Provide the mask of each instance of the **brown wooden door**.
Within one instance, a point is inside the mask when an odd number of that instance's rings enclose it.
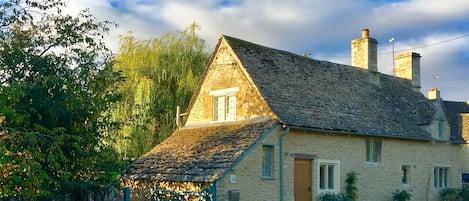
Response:
[[[294,193],[295,201],[312,201],[312,160],[310,159],[295,159],[294,162]]]

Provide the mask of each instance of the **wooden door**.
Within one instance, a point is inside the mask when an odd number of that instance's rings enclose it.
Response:
[[[310,159],[295,159],[294,162],[294,193],[295,201],[312,201],[312,160]]]

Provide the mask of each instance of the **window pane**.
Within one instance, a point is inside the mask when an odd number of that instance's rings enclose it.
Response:
[[[443,169],[439,168],[438,169],[438,176],[439,186],[440,188],[443,187]]]
[[[320,189],[323,189],[321,190],[325,189],[325,179],[326,181],[325,173],[325,165],[320,165]]]
[[[328,179],[327,177],[328,184],[328,188],[329,190],[333,190],[334,188],[334,165],[328,165]]]
[[[444,179],[443,183],[443,187],[447,187],[448,185],[448,170],[449,169],[445,168],[443,170],[443,181]]]
[[[409,183],[410,175],[410,166],[405,165],[403,166],[402,167],[402,184],[407,184]]]
[[[371,156],[370,158],[371,154],[371,143],[369,139],[367,140],[366,141],[366,161],[371,161]]]
[[[273,147],[271,146],[263,146],[263,152],[262,171],[262,175],[265,176],[272,176],[273,174]]]
[[[381,149],[381,141],[375,141],[374,144],[376,146],[372,147],[374,148],[373,153],[374,151],[374,162],[378,162],[380,161]]]
[[[434,176],[434,187],[438,187],[438,168],[434,168],[434,174],[433,172]]]
[[[236,112],[236,97],[233,95],[228,95],[226,96],[227,100],[226,105],[227,120],[235,120]]]
[[[367,139],[366,142],[366,161],[371,162],[380,162],[381,160],[381,141],[379,140]]]

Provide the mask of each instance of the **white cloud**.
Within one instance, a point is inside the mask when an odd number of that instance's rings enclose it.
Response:
[[[391,47],[388,40],[391,36],[396,38],[396,49],[403,49],[430,44],[469,32],[468,20],[469,22],[469,3],[465,0],[452,0],[450,4],[445,0],[436,0],[432,1],[420,0],[399,1],[395,2],[359,0],[355,1],[341,0],[319,1],[298,0],[294,2],[279,0],[233,0],[226,3],[216,0],[189,1],[181,0],[164,1],[150,0],[142,1],[124,0],[116,1],[124,8],[112,8],[110,1],[82,0],[68,0],[71,7],[66,11],[72,13],[81,8],[90,7],[92,12],[101,20],[110,19],[120,24],[118,29],[112,31],[108,40],[111,48],[117,50],[119,35],[132,31],[137,38],[145,39],[159,37],[164,33],[183,29],[194,21],[203,27],[199,35],[213,48],[222,33],[271,47],[301,54],[305,52],[311,53],[313,57],[317,57],[340,63],[350,64],[350,40],[360,37],[361,28],[370,28],[372,37],[378,39],[380,52],[391,52]],[[433,81],[432,75],[439,74],[438,87],[442,88],[442,95],[452,99],[462,99],[469,100],[469,95],[454,95],[458,94],[469,94],[469,90],[459,86],[458,93],[452,84],[464,84],[469,87],[469,80],[463,77],[469,75],[468,61],[461,58],[462,52],[468,52],[468,38],[416,50],[422,55],[422,79],[423,87],[429,87]],[[388,74],[392,73],[391,54],[379,55],[379,70]],[[421,88],[424,93],[429,89]]]

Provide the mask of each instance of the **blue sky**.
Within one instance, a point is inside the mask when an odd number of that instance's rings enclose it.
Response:
[[[138,38],[143,39],[156,38],[165,33],[183,29],[194,21],[202,27],[198,35],[207,42],[207,48],[212,51],[222,33],[267,46],[299,54],[308,53],[315,59],[331,61],[350,65],[350,41],[361,36],[361,29],[368,28],[372,37],[378,39],[378,71],[387,74],[392,74],[392,59],[390,38],[394,37],[396,54],[403,52],[400,50],[413,51],[421,54],[422,93],[427,94],[431,87],[438,87],[444,100],[469,101],[469,0],[395,0],[294,0],[290,1],[280,0],[102,0],[68,0],[67,13],[74,14],[80,9],[89,8],[99,20],[113,20],[120,25],[106,39],[113,51],[118,49],[119,36],[124,35],[130,31]]]

